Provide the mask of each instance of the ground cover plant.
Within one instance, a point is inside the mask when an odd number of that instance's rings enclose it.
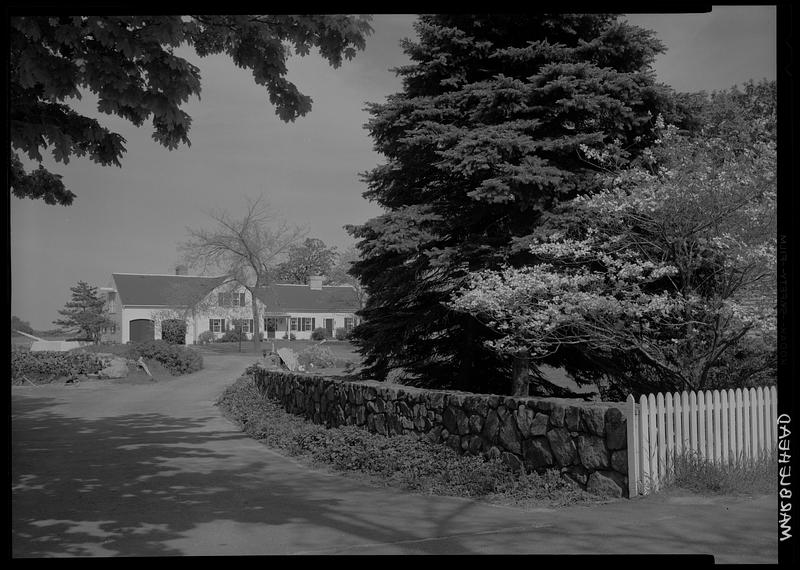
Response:
[[[140,343],[108,345],[96,345],[83,347],[72,352],[95,352],[109,353],[126,358],[136,360],[141,357],[146,361],[157,362],[174,376],[189,374],[200,370],[203,366],[202,354],[186,346],[172,344],[162,340],[154,340]]]
[[[725,464],[707,461],[695,453],[685,453],[675,458],[674,471],[665,484],[665,489],[684,489],[700,493],[733,495],[766,493],[773,494],[777,492],[777,475],[778,471],[777,454],[774,449],[770,454],[752,461],[740,457]]]
[[[411,436],[385,437],[354,426],[327,428],[286,412],[276,403],[261,398],[250,377],[244,376],[224,391],[216,403],[227,417],[238,424],[247,434],[273,448],[317,466],[363,478],[374,484],[398,487],[405,490],[430,494],[468,497],[500,504],[531,505],[535,504],[562,505],[597,500],[561,477],[559,472],[515,474],[499,460],[487,460],[474,456],[461,456],[448,447]]]

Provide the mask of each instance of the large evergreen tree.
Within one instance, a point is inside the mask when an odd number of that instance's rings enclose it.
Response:
[[[496,376],[511,364],[486,349],[483,342],[492,333],[469,315],[454,313],[444,304],[469,271],[497,267],[503,263],[522,264],[529,260],[529,235],[556,204],[593,188],[597,169],[582,156],[580,147],[617,142],[619,164],[629,161],[652,142],[652,125],[667,96],[667,88],[655,84],[651,64],[663,47],[653,34],[609,15],[463,15],[423,15],[414,26],[420,39],[403,43],[413,63],[397,70],[404,83],[404,90],[369,108],[372,117],[367,127],[386,163],[365,174],[366,196],[384,208],[386,213],[349,230],[356,239],[362,257],[352,270],[365,286],[368,300],[353,338],[366,358],[367,374],[382,379],[392,368],[401,368],[415,376],[415,383],[475,390],[498,387]]]
[[[107,317],[103,298],[99,296],[97,287],[91,286],[83,281],[79,281],[77,285],[71,288],[71,300],[65,304],[65,308],[59,311],[61,318],[52,322],[67,331],[80,333],[83,338],[98,341],[100,337],[100,332],[103,327],[113,324]]]

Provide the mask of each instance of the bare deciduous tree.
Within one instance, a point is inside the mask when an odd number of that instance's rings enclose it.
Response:
[[[285,256],[290,246],[307,235],[305,230],[281,220],[262,195],[255,199],[246,198],[247,207],[243,217],[236,217],[224,210],[215,210],[207,213],[215,225],[210,229],[187,229],[190,239],[178,246],[185,263],[205,273],[212,270],[228,276],[229,282],[237,282],[251,294],[253,323],[253,342],[255,351],[260,350],[260,322],[258,305],[255,301],[257,290],[273,283],[277,265]]]

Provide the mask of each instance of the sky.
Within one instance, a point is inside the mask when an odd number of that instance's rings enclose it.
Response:
[[[379,207],[361,197],[366,188],[359,175],[383,162],[363,125],[370,119],[365,107],[368,102],[382,103],[388,95],[402,90],[402,83],[390,69],[410,63],[399,44],[402,38],[414,39],[413,15],[375,14],[365,50],[336,70],[316,54],[290,58],[288,78],[314,100],[311,113],[288,124],[277,118],[264,89],[256,84],[248,71],[237,68],[225,55],[200,58],[187,49],[180,54],[202,70],[201,99],[193,98],[182,107],[192,117],[191,146],[169,151],[154,141],[147,124],[139,128],[113,116],[95,113],[95,100],[88,94],[74,104],[77,110],[97,118],[128,141],[121,168],[100,166],[79,157],[64,165],[46,157],[44,166],[62,175],[65,185],[78,195],[71,207],[53,206],[34,200],[10,198],[11,312],[38,330],[48,330],[70,297],[70,290],[80,279],[94,286],[107,286],[113,273],[172,274],[179,261],[178,244],[188,239],[187,228],[211,227],[208,212],[225,208],[232,216],[243,213],[246,197],[265,196],[278,218],[306,228],[308,234],[342,250],[354,243],[342,226],[362,223],[382,212]],[[774,6],[723,6],[701,14],[628,14],[629,22],[654,31],[668,49],[654,63],[657,79],[679,91],[711,91],[776,77],[776,10]]]

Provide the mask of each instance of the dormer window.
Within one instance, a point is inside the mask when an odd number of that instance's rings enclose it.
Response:
[[[229,292],[220,292],[218,295],[218,305],[224,307],[239,306],[246,307],[246,300],[244,292],[233,293]]]

